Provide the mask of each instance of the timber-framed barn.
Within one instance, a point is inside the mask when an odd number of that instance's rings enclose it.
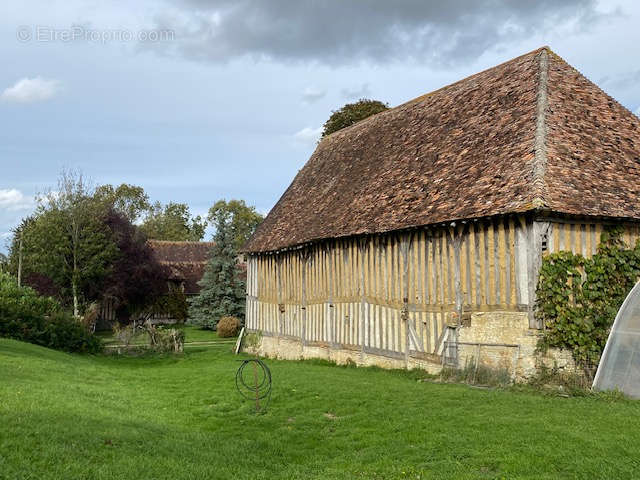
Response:
[[[545,47],[425,95],[325,137],[245,247],[248,259],[246,328],[258,335],[257,353],[288,358],[320,357],[340,362],[438,370],[444,363],[459,365],[473,356],[511,369],[516,377],[532,373],[538,360],[534,349],[540,331],[534,315],[538,270],[544,253],[568,250],[588,256],[594,254],[602,231],[609,224],[623,225],[625,242],[633,245],[640,235],[640,120],[549,49]],[[554,362],[571,362],[566,352],[551,352]]]

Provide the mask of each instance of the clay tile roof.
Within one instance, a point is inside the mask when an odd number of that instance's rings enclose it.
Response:
[[[640,119],[623,107],[547,48],[539,49],[373,116],[324,138],[309,160],[245,246],[247,252],[273,251],[323,239],[389,231],[444,222],[535,210],[546,210],[566,214],[640,218]]]
[[[200,289],[197,282],[201,279],[205,269],[213,242],[164,241],[154,240],[148,242],[152,249],[157,260],[167,268],[169,280],[185,281],[185,293],[190,294],[198,293]]]

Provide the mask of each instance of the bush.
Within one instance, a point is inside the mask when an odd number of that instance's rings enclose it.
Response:
[[[97,353],[103,348],[100,339],[88,333],[81,323],[64,311],[56,301],[49,297],[41,297],[32,289],[28,287],[18,287],[14,279],[9,275],[0,273],[0,337],[5,337],[36,344],[55,349],[70,352],[76,352]]]
[[[113,326],[113,332],[115,337],[123,344],[127,347],[129,346],[136,335],[136,327],[132,324],[121,326],[117,321]]]
[[[218,337],[225,338],[229,337],[233,337],[237,335],[240,327],[240,322],[238,318],[233,316],[223,316],[219,321],[217,325],[217,331]]]
[[[149,347],[157,352],[166,353],[170,352],[177,353],[182,353],[184,348],[184,331],[175,328],[165,329],[162,327],[157,327],[148,320],[145,324],[145,328],[149,337]]]

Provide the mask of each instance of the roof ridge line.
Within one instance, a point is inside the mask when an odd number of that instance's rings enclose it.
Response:
[[[500,63],[469,75],[463,78],[448,84],[442,86],[434,90],[427,92],[400,104],[392,109],[399,108],[406,105],[419,102],[441,91],[455,86],[464,82],[480,76],[481,75],[509,64],[531,55],[551,51],[550,46],[543,46]]]
[[[548,106],[548,94],[547,96],[549,62],[548,55],[548,48],[541,48],[539,55],[539,73],[537,93],[536,124],[534,139],[534,158],[533,187],[534,191],[533,206],[539,208],[547,206],[546,197],[546,184],[545,180],[547,163],[547,151],[546,147],[547,133],[547,126],[546,117]]]
[[[537,54],[544,52],[546,57],[547,52],[552,52],[551,48],[546,45],[500,63],[469,75],[456,81],[447,84],[396,105],[376,114],[370,116],[353,124],[336,131],[324,137],[321,137],[318,144],[325,140],[337,136],[338,131],[343,133],[357,125],[360,126],[369,120],[392,111],[420,102],[433,95],[442,91],[453,87],[464,82],[480,76],[490,71],[501,67],[507,64],[514,62],[530,55]]]

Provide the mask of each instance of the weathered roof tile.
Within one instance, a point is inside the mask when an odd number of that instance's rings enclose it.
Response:
[[[640,218],[640,120],[612,99],[545,47],[371,117],[325,138],[247,244],[245,250],[251,252],[276,250],[326,238],[383,232],[449,221],[526,211],[538,208],[571,214]]]

